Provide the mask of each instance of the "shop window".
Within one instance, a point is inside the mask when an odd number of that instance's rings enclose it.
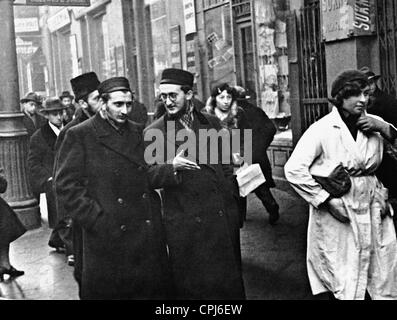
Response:
[[[60,48],[59,54],[61,74],[60,81],[61,79],[59,90],[68,90],[70,86],[70,79],[73,78],[72,62],[70,48],[71,48],[70,37],[71,35],[69,31],[63,33],[58,31],[59,50]]]
[[[33,91],[38,92],[45,92],[46,90],[45,85],[44,68],[44,64],[40,61],[34,61],[32,64],[32,78],[33,76],[32,83]]]
[[[280,131],[290,130],[291,107],[289,103],[289,77],[287,36],[286,27],[286,14],[288,9],[288,5],[287,1],[265,0],[255,0],[254,3],[258,63],[259,83],[259,88],[258,97],[259,105],[275,123]]]
[[[91,46],[92,67],[97,74],[100,79],[106,79],[108,71],[107,66],[105,42],[105,36],[107,31],[106,27],[107,27],[106,21],[104,21],[105,17],[104,11],[103,14],[98,15],[94,16],[90,25],[90,31],[94,40],[90,42]]]
[[[234,49],[232,39],[230,8],[230,4],[220,5],[209,10],[205,11],[205,31],[208,56],[208,70],[210,86],[211,88],[215,85],[224,82],[235,84],[234,61]]]
[[[153,46],[153,53],[154,71],[156,82],[157,84],[160,77],[162,71],[166,68],[172,67],[171,46],[171,38],[168,25],[167,14],[166,0],[145,0],[145,4],[149,7],[150,12],[151,30],[151,34]]]

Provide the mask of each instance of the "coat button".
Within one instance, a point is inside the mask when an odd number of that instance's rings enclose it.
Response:
[[[139,166],[138,169],[138,171],[144,171],[145,168],[143,166]]]
[[[148,194],[147,193],[143,193],[142,197],[143,199],[147,199],[148,198]]]
[[[121,231],[124,232],[128,229],[127,228],[125,225],[121,225],[120,228]]]
[[[117,200],[120,205],[124,204],[124,200],[121,198],[120,198]]]
[[[202,221],[203,220],[199,217],[196,217],[195,219],[197,223],[201,223]]]
[[[224,214],[224,213],[221,209],[218,213],[220,217],[221,215],[221,218]]]
[[[146,220],[145,222],[149,227],[151,224],[151,220]]]

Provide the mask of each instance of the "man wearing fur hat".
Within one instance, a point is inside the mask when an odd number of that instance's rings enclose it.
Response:
[[[72,218],[82,228],[83,248],[80,299],[167,299],[167,282],[169,278],[167,271],[167,250],[162,233],[160,200],[158,194],[149,187],[146,165],[144,161],[144,147],[141,127],[128,119],[128,114],[131,110],[133,97],[128,80],[122,76],[104,80],[98,87],[100,108],[96,115],[84,122],[69,129],[59,151],[57,169],[55,177],[55,186],[58,197]]]
[[[241,269],[241,258],[239,232],[239,214],[237,204],[237,184],[233,177],[233,168],[229,165],[213,164],[209,161],[202,163],[184,154],[184,150],[179,150],[183,143],[174,138],[184,129],[194,133],[195,138],[199,136],[198,130],[222,130],[219,121],[214,116],[198,113],[191,100],[193,96],[193,75],[185,70],[175,69],[165,69],[162,74],[160,85],[160,96],[166,108],[166,113],[145,129],[145,140],[161,134],[164,143],[158,151],[167,157],[150,165],[149,172],[150,180],[153,187],[163,190],[164,216],[166,235],[175,290],[175,299],[244,299],[245,295]],[[151,142],[147,141],[148,149]]]
[[[65,125],[71,121],[73,119],[75,111],[74,100],[74,96],[68,91],[63,91],[59,98],[64,106],[65,106],[64,113],[64,123]]]
[[[56,224],[56,207],[54,195],[52,187],[53,173],[53,168],[55,156],[55,142],[63,126],[63,111],[65,107],[57,97],[49,98],[45,101],[44,108],[39,112],[47,119],[47,123],[34,133],[30,140],[28,159],[28,168],[29,178],[32,189],[35,194],[45,193],[47,201],[49,227],[54,228]],[[62,242],[48,244],[57,249],[62,248]]]
[[[78,76],[70,80],[71,86],[75,95],[76,101],[79,108],[73,120],[66,125],[59,135],[56,142],[55,149],[56,153],[54,167],[54,176],[57,169],[59,149],[63,141],[67,131],[71,128],[94,116],[99,108],[99,98],[98,87],[100,82],[95,72],[89,72]],[[61,203],[55,192],[57,205],[57,225],[53,231],[51,239],[59,239],[64,243],[66,251],[68,265],[74,266],[74,276],[79,285],[81,277],[82,253],[81,249],[82,237],[81,230],[78,225],[73,223],[63,203]]]

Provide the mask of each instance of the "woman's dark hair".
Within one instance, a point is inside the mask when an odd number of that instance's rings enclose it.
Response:
[[[330,98],[329,101],[338,108],[342,107],[344,98],[345,99],[347,99],[353,96],[357,96],[361,94],[363,88],[364,89],[368,84],[368,82],[363,80],[356,80],[351,82],[347,82],[342,89],[338,92],[334,98]]]
[[[216,85],[211,91],[211,95],[212,99],[211,103],[213,108],[217,107],[216,106],[216,97],[224,91],[227,90],[225,91],[229,94],[231,94],[232,98],[231,105],[237,98],[237,92],[234,87],[229,86],[229,84],[225,83],[221,83],[223,84]]]

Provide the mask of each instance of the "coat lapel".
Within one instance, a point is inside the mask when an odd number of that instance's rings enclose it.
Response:
[[[140,166],[145,166],[143,157],[143,153],[136,152],[137,145],[142,144],[141,136],[137,128],[132,125],[131,122],[128,122],[127,136],[121,136],[97,113],[94,118],[93,124],[96,132],[97,137],[99,142],[109,149],[128,159],[130,161]]]
[[[54,148],[56,141],[57,137],[53,130],[51,128],[48,122],[41,128],[42,135],[47,144],[51,150],[54,150]]]
[[[362,154],[361,154],[359,149],[358,144],[354,139],[346,125],[343,121],[336,107],[334,107],[332,111],[333,121],[333,126],[339,128],[340,132],[340,141],[341,143],[348,152],[348,153],[353,155],[353,156],[357,161],[362,162],[363,158]],[[359,129],[358,133],[358,137],[359,137],[361,133]]]

